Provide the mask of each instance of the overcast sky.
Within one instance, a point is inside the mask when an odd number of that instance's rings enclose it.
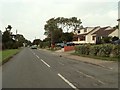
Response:
[[[84,26],[90,27],[99,26],[113,26],[117,25],[118,13],[118,1],[120,0],[0,0],[0,30],[5,31],[5,27],[7,27],[7,25],[11,25],[13,28],[12,27],[12,31],[14,34],[17,28],[18,32],[18,33],[23,34],[25,38],[32,41],[33,40],[36,38],[40,38],[41,39],[45,38],[44,33],[44,26],[47,20],[53,17],[76,17],[80,19],[81,19],[83,27]]]

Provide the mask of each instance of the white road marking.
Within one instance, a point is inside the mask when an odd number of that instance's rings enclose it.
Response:
[[[69,85],[73,88],[77,90],[77,87],[76,87],[66,79],[59,73],[58,72],[58,76],[63,80]]]
[[[37,58],[40,58],[38,57],[40,56],[36,55]]]
[[[45,62],[45,61],[41,59],[41,60],[46,66],[50,67],[50,65]]]
[[[83,74],[85,76],[95,80],[102,84],[106,84],[100,80],[95,78],[95,77],[89,75],[79,71],[76,72]]]
[[[64,65],[63,63],[59,62],[58,61],[59,64]]]

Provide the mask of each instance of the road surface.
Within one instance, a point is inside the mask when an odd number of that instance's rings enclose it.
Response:
[[[108,69],[100,67],[95,65],[89,64],[75,60],[70,59],[63,57],[59,57],[59,56],[52,53],[41,50],[26,48],[24,48],[21,52],[12,58],[9,62],[5,63],[2,67],[2,87],[5,88],[69,88],[73,89],[80,88],[117,88],[118,86],[118,74],[117,70]]]

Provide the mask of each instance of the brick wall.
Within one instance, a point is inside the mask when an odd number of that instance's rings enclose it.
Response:
[[[73,46],[64,46],[64,52],[74,50],[76,48]]]

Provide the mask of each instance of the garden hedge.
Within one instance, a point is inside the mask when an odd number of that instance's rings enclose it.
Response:
[[[84,45],[75,46],[75,52],[79,54],[88,55],[96,56],[105,57],[111,57],[120,58],[120,45],[109,44],[105,44],[95,45],[86,44]]]

